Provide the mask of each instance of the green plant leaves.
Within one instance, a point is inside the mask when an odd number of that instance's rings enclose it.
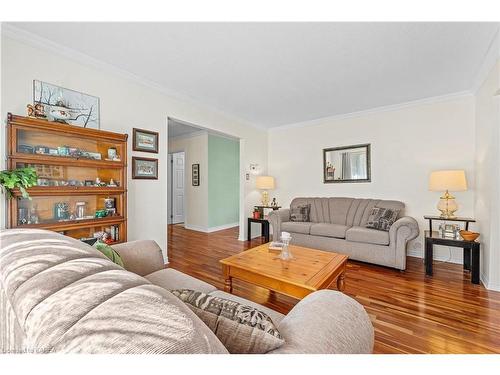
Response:
[[[35,169],[31,167],[27,167],[25,168],[19,168],[11,171],[5,170],[0,172],[0,184],[5,190],[9,199],[13,196],[12,189],[19,188],[23,197],[31,199],[26,189],[37,185],[37,174]]]

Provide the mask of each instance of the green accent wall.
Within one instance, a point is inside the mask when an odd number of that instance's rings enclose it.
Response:
[[[235,223],[239,222],[239,162],[240,156],[239,145],[239,141],[208,134],[208,228]]]

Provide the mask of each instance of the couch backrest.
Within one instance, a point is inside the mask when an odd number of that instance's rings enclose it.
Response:
[[[14,347],[19,349],[21,342],[11,342],[22,340],[22,346],[26,351],[45,352],[121,353],[228,353],[213,333],[179,300],[165,289],[152,285],[149,281],[114,264],[98,251],[87,244],[53,232],[31,229],[12,229],[0,231],[0,308],[2,337],[0,351],[7,351]]]
[[[311,205],[310,221],[315,222],[321,222],[345,225],[350,226],[364,226],[372,209],[375,207],[391,208],[400,210],[399,217],[404,216],[404,211],[405,205],[401,201],[373,199],[366,199],[339,197],[319,198],[321,197],[299,197],[292,200],[290,207],[294,208],[300,205],[309,204]]]

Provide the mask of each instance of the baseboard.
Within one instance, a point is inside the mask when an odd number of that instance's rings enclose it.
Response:
[[[237,223],[232,223],[214,227],[205,227],[194,225],[189,224],[185,224],[184,227],[187,229],[206,233],[210,233],[214,232],[231,228],[237,227],[239,226],[239,222],[235,222]]]
[[[194,225],[188,224],[184,224],[185,229],[196,231],[203,232],[207,233],[207,228],[205,227]]]
[[[232,228],[237,227],[239,226],[239,222],[234,222],[236,223],[232,223],[219,226],[213,227],[208,228],[207,231],[209,233],[218,231]]]
[[[500,291],[500,285],[498,284],[490,283],[488,278],[485,274],[481,272],[480,275],[480,280],[484,287],[489,290],[496,291]],[[423,252],[421,251],[412,249],[407,251],[407,256],[423,259]],[[445,257],[443,257],[445,258],[437,256],[439,257],[434,256],[434,260],[440,261],[444,261],[449,259]],[[452,259],[448,261],[449,263],[462,264],[462,262],[452,258]]]
[[[486,289],[494,291],[500,291],[500,285],[498,284],[490,283],[488,277],[483,273],[481,273],[480,276],[480,280]]]
[[[437,254],[435,250],[433,255],[434,255],[433,259],[437,261],[445,262],[449,263],[458,264],[462,264],[463,262],[461,258],[454,257],[453,251],[452,254],[451,259],[449,256],[445,256]],[[408,249],[407,252],[407,256],[418,258],[424,258],[424,255],[422,250]]]

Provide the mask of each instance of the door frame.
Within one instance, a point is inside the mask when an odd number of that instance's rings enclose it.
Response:
[[[239,207],[239,228],[238,241],[246,241],[245,228],[246,213],[245,210],[246,203],[245,188],[247,182],[245,177],[247,172],[246,168],[244,152],[245,150],[245,139],[228,133],[220,132],[222,136],[226,135],[239,141],[239,149],[240,153],[239,158],[240,175],[239,194],[240,198]],[[205,127],[189,121],[183,120],[178,117],[167,115],[166,120],[167,137],[166,141],[167,145],[167,153],[172,153],[168,148],[168,142],[170,137],[168,133],[169,120],[173,120],[177,122],[185,123],[190,126],[197,127],[201,130],[211,131],[212,132],[217,133],[217,131],[211,128]],[[168,235],[166,241],[166,251],[168,255]],[[185,178],[190,178],[190,171],[185,174]],[[167,178],[171,180],[171,176],[167,174]],[[168,213],[168,198],[166,204]],[[184,151],[186,156],[185,150],[179,150]]]

